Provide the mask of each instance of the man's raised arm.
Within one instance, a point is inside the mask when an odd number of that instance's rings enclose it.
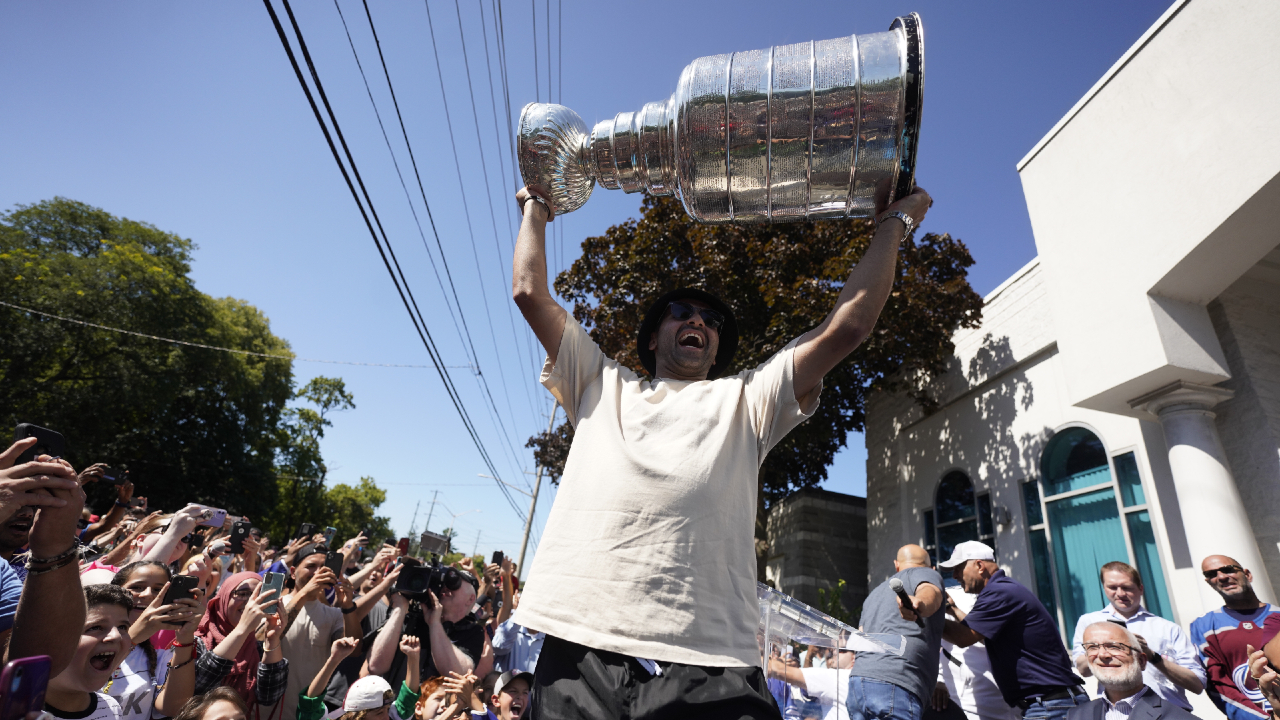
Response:
[[[527,187],[517,193],[517,202],[522,209],[523,218],[516,244],[513,263],[513,299],[545,350],[552,363],[556,361],[567,313],[554,299],[549,289],[546,266],[545,239],[545,227],[549,218],[548,207],[532,199],[534,194],[543,197],[541,193],[531,193]]]
[[[794,391],[797,398],[807,397],[821,381],[823,377],[869,336],[891,291],[894,280],[898,247],[905,234],[905,223],[899,218],[889,218],[880,224],[867,251],[851,271],[832,311],[818,326],[803,336],[794,353]],[[913,218],[918,226],[933,201],[922,188],[916,188],[912,193],[889,206],[886,212],[901,211]]]

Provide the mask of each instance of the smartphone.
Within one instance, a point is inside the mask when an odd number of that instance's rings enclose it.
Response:
[[[15,461],[15,465],[33,461],[40,455],[48,455],[55,458],[62,457],[65,453],[65,441],[63,435],[55,431],[27,423],[16,425],[14,438],[15,442],[30,437],[37,437],[36,444],[19,455]]]
[[[499,550],[498,551],[494,551],[491,560],[491,564],[497,565],[501,565],[504,558],[504,552]]]
[[[147,502],[146,498],[132,498],[129,502],[130,507],[146,509],[147,507]]]
[[[171,578],[168,591],[166,593],[162,604],[172,604],[178,600],[195,597],[194,592],[199,583],[199,578],[187,575],[176,575]],[[164,623],[168,625],[179,626],[182,623]]]
[[[277,601],[264,608],[264,613],[271,615],[277,614],[279,610],[279,599],[284,587],[285,577],[285,573],[279,573],[269,572],[265,573],[259,594],[260,597],[273,590],[276,592],[275,597]]]
[[[337,578],[341,579],[342,575],[342,567],[345,559],[342,553],[330,551],[326,553],[326,560],[324,566],[331,569]]]
[[[316,526],[311,523],[302,523],[295,537],[296,538],[309,538],[315,534],[316,530]]]
[[[201,526],[206,526],[216,528],[221,528],[224,524],[226,519],[227,513],[226,509],[208,508],[205,509],[212,511],[212,515],[198,524]]]
[[[39,655],[14,660],[8,663],[0,674],[0,720],[24,720],[29,712],[43,712],[46,688],[50,678],[51,658],[45,655]]]
[[[336,534],[337,529],[333,527],[326,527],[324,531],[324,544],[327,546],[332,544],[332,541]]]
[[[1108,618],[1108,622],[1110,622],[1119,625],[1119,626],[1127,628],[1127,622],[1123,620],[1111,618]]]
[[[231,530],[229,540],[228,540],[231,553],[238,555],[244,553],[244,540],[250,535],[251,522],[240,520],[233,524]]]
[[[401,556],[407,556],[410,548],[410,542],[409,538],[400,538],[397,543],[397,550]]]

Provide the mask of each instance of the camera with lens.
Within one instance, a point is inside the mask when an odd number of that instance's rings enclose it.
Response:
[[[431,607],[432,601],[429,593],[433,593],[438,597],[444,591],[456,591],[464,581],[460,572],[453,567],[441,565],[438,556],[432,554],[430,563],[424,564],[411,557],[400,558],[398,562],[403,565],[393,590],[409,599]]]

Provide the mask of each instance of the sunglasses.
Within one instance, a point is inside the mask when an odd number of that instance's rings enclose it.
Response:
[[[1225,565],[1214,569],[1202,571],[1203,576],[1207,579],[1211,580],[1215,578],[1219,573],[1234,574],[1243,572],[1243,568],[1237,565]]]
[[[669,313],[675,320],[685,321],[691,318],[695,313],[699,314],[705,325],[719,332],[723,325],[725,319],[723,315],[715,310],[707,308],[698,308],[679,301],[674,301],[668,304]]]

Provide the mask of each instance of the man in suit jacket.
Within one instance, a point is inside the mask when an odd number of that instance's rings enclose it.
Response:
[[[1146,657],[1137,638],[1126,627],[1107,621],[1090,624],[1083,633],[1083,646],[1090,669],[1104,690],[1104,696],[1073,708],[1067,713],[1067,720],[1188,720],[1196,717],[1184,709],[1162,698],[1144,684],[1143,674],[1146,664]]]

